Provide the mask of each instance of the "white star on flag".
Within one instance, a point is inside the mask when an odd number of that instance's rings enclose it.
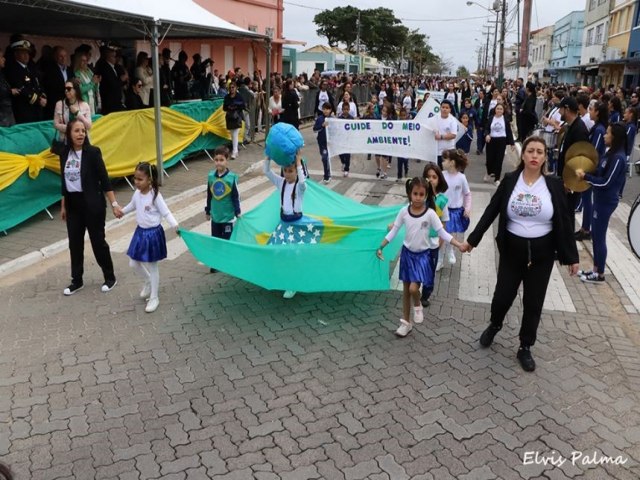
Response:
[[[294,230],[294,228],[291,224],[287,229],[288,233],[292,234]]]

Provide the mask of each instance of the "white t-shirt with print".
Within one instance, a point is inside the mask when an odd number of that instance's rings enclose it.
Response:
[[[536,238],[541,237],[551,232],[553,227],[552,220],[554,209],[551,199],[551,195],[547,187],[544,176],[541,176],[533,185],[529,186],[526,184],[521,173],[508,203],[507,216],[508,216],[507,229],[512,234],[525,238]]]

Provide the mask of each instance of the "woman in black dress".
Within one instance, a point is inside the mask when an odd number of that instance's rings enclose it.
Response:
[[[293,125],[297,130],[299,127],[299,97],[297,92],[295,89],[294,84],[292,79],[288,79],[285,83],[284,88],[284,92],[282,98],[282,105],[283,111],[280,116],[280,121],[286,123]]]

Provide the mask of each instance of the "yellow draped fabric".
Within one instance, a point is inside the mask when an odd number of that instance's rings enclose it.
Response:
[[[154,113],[153,109],[138,110],[114,113],[100,118],[95,122],[89,133],[91,143],[100,147],[110,177],[120,177],[133,174],[137,164],[144,161],[156,164]],[[163,106],[162,118],[163,161],[172,158],[191,144],[198,136],[210,133],[227,139],[231,138],[225,124],[225,114],[221,106],[204,122],[199,122],[175,110]],[[37,177],[43,167],[60,174],[59,158],[47,150],[36,154],[22,155],[4,152],[0,152],[0,191],[15,182],[27,169],[32,180]],[[244,135],[241,131],[240,138]]]

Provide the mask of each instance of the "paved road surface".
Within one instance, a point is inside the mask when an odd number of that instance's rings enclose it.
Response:
[[[640,263],[630,252],[623,232],[629,205],[620,206],[612,222],[607,285],[585,285],[558,269],[554,270],[537,343],[533,351],[539,368],[530,375],[521,370],[515,357],[520,307],[514,306],[492,349],[480,349],[476,340],[487,323],[498,255],[488,235],[475,251],[441,272],[425,322],[403,340],[392,336],[402,308],[395,281],[390,292],[299,295],[291,300],[222,274],[210,274],[187,253],[180,239],[168,233],[170,259],[161,263],[161,306],[155,314],[146,314],[137,295],[139,287],[124,253],[134,226],[133,221],[115,222],[109,233],[119,285],[107,295],[100,292],[101,277],[92,255],[88,252],[84,290],[68,299],[60,294],[68,282],[68,258],[64,242],[64,226],[41,215],[0,238],[2,269],[23,267],[0,278],[0,460],[11,465],[19,479],[396,479],[640,478],[640,301],[637,287]],[[187,162],[190,171],[174,167],[163,191],[184,228],[208,229],[202,211],[208,159],[198,158]],[[403,200],[401,184],[375,179],[373,162],[358,154],[349,179],[336,178],[330,188],[366,204],[392,204]],[[473,155],[468,173],[474,195],[474,219],[478,219],[494,188],[481,182],[483,159]],[[242,207],[247,211],[272,191],[257,171],[241,176]],[[241,174],[261,157],[259,147],[251,144],[232,165]],[[312,132],[305,131],[313,178],[321,167]],[[121,182],[117,197],[124,203],[131,194]],[[590,244],[579,251],[585,267],[590,261]],[[638,190],[639,177],[630,180],[627,196]],[[592,464],[617,457],[624,465]],[[423,166],[412,160],[411,174],[418,174]],[[585,455],[572,463],[573,451]]]

